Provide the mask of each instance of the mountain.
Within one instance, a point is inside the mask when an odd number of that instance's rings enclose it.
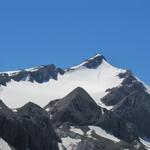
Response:
[[[72,67],[68,69],[59,69],[62,73],[57,72],[57,77],[53,78],[49,78],[49,80],[45,80],[45,72],[49,72],[47,69],[48,67],[41,71],[41,66],[36,68],[28,69],[24,71],[10,72],[0,74],[1,78],[0,79],[0,83],[2,83],[0,89],[0,97],[9,107],[13,108],[20,107],[30,101],[34,102],[42,107],[46,105],[48,101],[61,98],[65,96],[77,87],[81,87],[87,91],[96,102],[97,104],[102,105],[100,99],[109,93],[105,90],[120,86],[124,79],[119,77],[119,74],[127,72],[125,70],[116,68],[109,64],[103,56],[97,53],[97,55],[81,63],[80,65]],[[47,75],[55,74],[57,66],[53,69]],[[44,79],[39,83],[36,79]],[[33,78],[32,74],[37,74],[34,76],[34,80],[30,80]],[[13,97],[14,101],[11,101]],[[110,107],[106,107],[109,109]]]
[[[104,149],[109,150],[126,149],[144,149],[143,144],[139,143],[139,139],[140,135],[131,131],[136,131],[129,126],[126,126],[126,121],[122,119],[119,113],[112,112],[108,110],[97,105],[87,92],[81,88],[78,87],[62,99],[51,101],[44,109],[48,112],[53,125],[55,128],[57,133],[62,140],[62,144],[59,144],[60,149],[70,148],[86,150],[87,149],[93,150]],[[138,144],[138,148],[137,147]]]
[[[49,114],[52,116],[51,119],[54,125],[56,122],[58,126],[59,121],[60,123],[61,124],[67,122],[76,125],[82,125],[93,124],[98,120],[99,120],[102,114],[102,110],[95,102],[85,90],[79,87],[73,90],[73,91],[63,98],[58,100],[51,101],[46,107],[45,105],[45,110],[49,110]]]
[[[4,72],[0,73],[0,100],[0,123],[1,130],[0,135],[0,145],[2,142],[4,146],[14,150],[29,150],[47,150],[51,149],[58,150],[109,150],[121,150],[125,149],[134,150],[141,150],[150,149],[150,131],[149,127],[150,123],[150,88],[129,70],[117,68],[108,63],[107,59],[102,54],[96,54],[96,55],[75,66],[65,69],[59,68],[52,64],[48,65],[43,65],[38,67],[15,71]]]

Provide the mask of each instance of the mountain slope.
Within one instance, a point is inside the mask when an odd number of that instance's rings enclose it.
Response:
[[[100,118],[102,115],[102,108],[99,107],[85,90],[79,87],[73,90],[73,91],[63,98],[58,100],[52,101],[44,108],[50,113],[51,119],[54,125],[55,123],[58,125],[67,122],[76,125],[88,125],[96,123]]]
[[[2,148],[2,150],[6,150],[5,147],[9,150],[14,150],[13,147],[17,150],[29,150],[27,149],[34,150],[58,150],[58,142],[61,142],[57,135],[56,134],[52,126],[48,116],[46,112],[41,108],[35,104],[31,103],[27,103],[26,105],[21,108],[19,108],[17,112],[14,112],[9,108],[1,101],[0,104],[0,148]]]
[[[120,105],[115,106],[113,111],[102,108],[96,104],[92,98],[86,92],[86,91],[81,88],[77,88],[74,90],[65,97],[61,99],[52,101],[44,108],[48,112],[53,125],[62,142],[59,146],[61,150],[65,150],[65,148],[70,149],[80,150],[80,149],[84,150],[88,149],[95,150],[101,149],[108,150],[113,150],[130,149],[134,150],[139,149],[144,150],[143,145],[138,141],[141,135],[137,132],[141,130],[138,128],[132,128],[139,124],[135,122],[131,124],[123,115],[127,114],[126,117],[130,117],[131,115],[131,120],[134,119],[131,114],[123,111],[119,112],[119,108],[123,110],[131,106],[126,104],[122,109]],[[133,107],[128,109],[129,112],[132,111]],[[136,121],[142,120],[142,118],[138,118]],[[138,113],[142,112],[140,111],[135,111]],[[146,133],[143,132],[144,136]],[[142,102],[145,98],[144,96]],[[144,129],[144,125],[143,127],[141,129]],[[149,100],[146,101],[150,101],[150,98]],[[132,105],[132,100],[131,103]]]
[[[42,106],[46,105],[48,101],[61,98],[68,94],[69,93],[74,89],[77,87],[81,87],[86,90],[99,105],[101,105],[101,103],[100,98],[104,97],[109,92],[106,92],[106,90],[114,87],[121,86],[122,81],[123,83],[123,78],[120,78],[118,75],[125,72],[125,70],[119,69],[112,66],[106,61],[102,55],[97,55],[93,57],[84,62],[79,65],[66,70],[65,70],[64,74],[62,74],[58,73],[57,78],[57,79],[50,78],[46,83],[44,79],[42,83],[39,83],[35,81],[30,82],[29,77],[23,78],[18,81],[14,81],[14,77],[11,76],[15,75],[19,73],[12,73],[6,74],[12,78],[10,81],[6,82],[6,86],[1,85],[0,90],[0,98],[4,100],[6,104],[10,107],[19,107],[28,102],[28,101],[32,101],[41,106]],[[42,74],[41,76],[46,73],[40,70],[40,74]],[[36,67],[36,72],[38,72],[37,69]],[[112,107],[108,108],[109,109]]]
[[[104,56],[98,54],[76,66],[66,69],[57,68],[55,65],[47,65],[21,70],[10,72],[0,73],[0,98],[4,100],[0,102],[0,144],[3,145],[9,149],[13,147],[17,150],[25,150],[29,149],[44,150],[48,149],[71,150],[97,150],[101,149],[106,150],[123,150],[127,149],[132,150],[144,150],[149,146],[150,132],[149,128],[150,122],[150,99],[149,88],[130,71],[114,67],[108,63]]]

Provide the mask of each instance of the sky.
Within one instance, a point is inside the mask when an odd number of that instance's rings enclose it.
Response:
[[[97,53],[103,54],[110,63],[115,66],[132,70],[137,76],[145,82],[150,85],[150,8],[150,0],[71,0],[54,0],[56,1],[48,0],[28,0],[24,1],[16,0],[6,0],[4,1],[0,1],[0,71],[13,70],[32,67],[40,65],[53,63],[60,67],[65,68],[79,63]]]

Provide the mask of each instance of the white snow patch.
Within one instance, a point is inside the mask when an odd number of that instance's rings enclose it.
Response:
[[[102,116],[104,113],[104,112],[103,108],[101,108]]]
[[[65,96],[73,90],[78,87],[81,87],[87,91],[96,102],[98,104],[108,109],[112,108],[108,107],[101,103],[100,98],[101,98],[107,94],[106,90],[109,88],[114,88],[112,87],[120,86],[123,80],[118,77],[118,73],[125,72],[125,70],[115,68],[109,64],[104,60],[102,64],[97,68],[95,69],[91,69],[83,68],[72,71],[68,71],[63,75],[58,75],[58,80],[55,80],[51,79],[47,82],[40,84],[36,82],[33,83],[28,81],[23,81],[17,82],[12,80],[12,81],[8,83],[6,87],[1,85],[0,90],[0,99],[2,99],[5,103],[7,105],[12,108],[15,108],[20,107],[30,101],[35,103],[41,106],[41,107],[46,106],[48,102],[52,100],[61,98]]]
[[[13,112],[17,112],[19,110],[15,109],[12,109]]]
[[[93,137],[91,135],[94,130],[94,133],[100,136],[110,140],[116,143],[121,141],[120,140],[120,139],[117,138],[109,133],[106,132],[106,131],[99,127],[93,126],[89,126],[90,130],[90,131],[87,132],[88,136]]]
[[[79,142],[81,142],[81,140],[79,139],[74,139],[70,137],[63,137],[65,138],[61,138],[62,142],[63,143],[59,143],[59,150],[64,150],[64,148],[62,147],[64,147],[68,150],[76,150],[76,148]]]
[[[42,66],[31,67],[33,68],[24,69],[27,71],[34,72],[40,70],[38,69],[45,67],[41,65]]]
[[[147,141],[141,138],[140,137],[140,142],[144,145],[147,150],[150,150],[150,142]]]
[[[81,129],[71,126],[70,128],[70,132],[71,131],[78,134],[83,135],[84,135],[84,133]]]
[[[58,146],[59,150],[64,150],[62,143],[58,143]]]
[[[103,108],[107,108],[105,109],[110,110],[114,107],[112,106],[107,106],[101,101],[100,100],[97,104]]]
[[[48,112],[50,111],[50,108],[48,108],[44,109]]]
[[[96,138],[91,136],[93,135],[92,134],[93,130],[90,130],[86,133],[87,137],[94,139],[95,141],[96,139]]]
[[[1,138],[0,139],[0,150],[12,150],[6,141]]]
[[[10,71],[4,72],[0,72],[0,74],[7,73],[9,75],[16,74],[22,70],[16,70],[14,71]]]

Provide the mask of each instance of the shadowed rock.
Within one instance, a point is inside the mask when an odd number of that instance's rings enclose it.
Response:
[[[0,103],[0,137],[2,137],[8,144],[12,146],[17,150],[28,150],[26,149],[35,150],[58,150],[58,147],[57,142],[61,142],[57,135],[55,133],[52,126],[51,127],[51,123],[47,114],[43,109],[36,105],[32,103],[29,103],[18,110],[18,112],[12,112],[1,100]]]
[[[53,115],[52,116],[52,122],[57,124],[65,122],[69,122],[75,124],[82,125],[89,124],[93,124],[101,117],[102,113],[101,114],[101,109],[89,95],[86,91],[79,87],[78,87],[65,97],[59,100],[51,102],[44,108],[47,109],[49,108],[49,114]]]
[[[27,80],[32,82],[35,81],[39,83],[41,83],[49,81],[51,79],[57,80],[58,73],[59,74],[63,75],[66,72],[60,68],[57,68],[55,65],[51,64],[49,65],[45,65],[29,70],[22,70],[9,74],[5,73],[1,73],[0,76],[0,85],[2,85],[6,86],[8,82],[10,82],[12,80],[19,82],[20,81],[25,81]]]
[[[138,90],[139,91],[144,91],[146,90],[143,84],[137,80],[134,76],[131,71],[128,71],[124,73],[120,73],[119,76],[120,78],[124,78],[124,79],[121,86],[119,87],[115,87],[111,89],[109,89],[107,90],[108,94],[101,99],[103,103],[104,103],[109,106],[114,105],[115,105],[119,102],[125,97],[129,95],[133,92]]]

